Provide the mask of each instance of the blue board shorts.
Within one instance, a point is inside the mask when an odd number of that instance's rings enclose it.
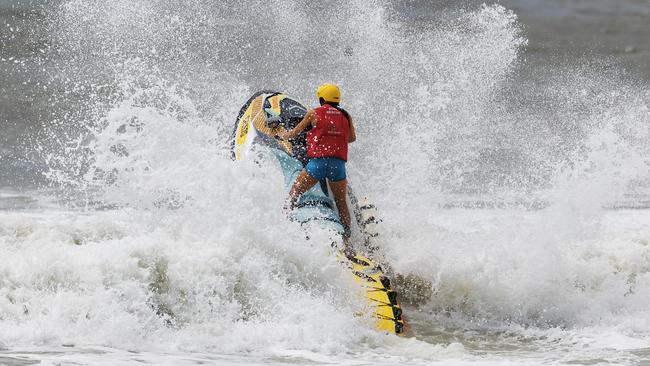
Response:
[[[311,158],[305,168],[306,172],[312,177],[320,181],[326,178],[334,182],[340,181],[346,179],[346,169],[345,167],[346,161],[338,158]]]

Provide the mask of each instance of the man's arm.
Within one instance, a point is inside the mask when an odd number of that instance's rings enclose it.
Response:
[[[297,136],[311,124],[311,125],[315,126],[316,118],[316,114],[313,110],[309,110],[306,114],[302,121],[294,128],[290,131],[283,134],[282,137],[285,140],[293,139]]]
[[[348,143],[352,143],[352,142],[356,141],[356,134],[352,119],[351,117],[348,118],[350,130],[348,141]]]

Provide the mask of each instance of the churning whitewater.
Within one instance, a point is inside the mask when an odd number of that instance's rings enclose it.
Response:
[[[39,6],[33,19],[46,39],[16,63],[14,71],[40,80],[34,93],[48,94],[43,126],[25,141],[40,169],[31,180],[47,182],[18,196],[29,198],[20,208],[0,210],[0,364],[201,364],[444,364],[637,363],[650,360],[650,111],[650,85],[626,74],[614,61],[554,62],[540,69],[527,62],[525,29],[514,12],[499,4],[445,8],[426,22],[392,1],[356,1],[336,5],[280,0],[237,3],[194,0],[94,1],[68,0]],[[256,161],[231,161],[231,136],[239,109],[256,90],[275,88],[314,106],[313,89],[324,81],[341,85],[345,107],[354,116],[359,140],[350,147],[349,180],[355,191],[377,205],[381,247],[395,272],[415,275],[432,283],[430,288],[403,289],[405,312],[416,336],[408,338],[382,334],[365,325],[353,283],[332,254],[328,232],[305,232],[281,212],[286,196],[282,173],[263,152]],[[12,192],[0,192],[0,203],[16,199]]]

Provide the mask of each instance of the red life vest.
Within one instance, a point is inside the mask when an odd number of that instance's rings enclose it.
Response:
[[[321,158],[332,157],[341,159],[347,162],[348,145],[348,141],[350,130],[349,122],[345,114],[329,104],[326,104],[322,106],[314,109],[317,116],[317,122],[307,134],[308,158]]]

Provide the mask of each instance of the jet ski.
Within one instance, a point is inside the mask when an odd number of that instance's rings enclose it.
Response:
[[[377,330],[398,335],[405,335],[408,330],[397,294],[393,288],[386,270],[387,266],[373,240],[376,236],[376,208],[364,200],[359,200],[349,188],[349,197],[361,240],[361,250],[355,249],[355,253],[346,255],[341,250],[344,230],[326,182],[322,181],[300,197],[296,207],[290,215],[291,219],[301,224],[308,235],[314,226],[332,231],[336,240],[333,244],[337,249],[334,253],[358,285],[363,298],[366,314]],[[232,157],[235,161],[256,158],[256,153],[263,149],[269,151],[274,157],[283,173],[285,189],[289,190],[296,178],[308,161],[306,138],[306,131],[290,141],[281,140],[280,136],[295,127],[305,116],[307,109],[297,100],[279,92],[269,91],[260,91],[251,96],[241,109],[237,117],[232,139]]]

